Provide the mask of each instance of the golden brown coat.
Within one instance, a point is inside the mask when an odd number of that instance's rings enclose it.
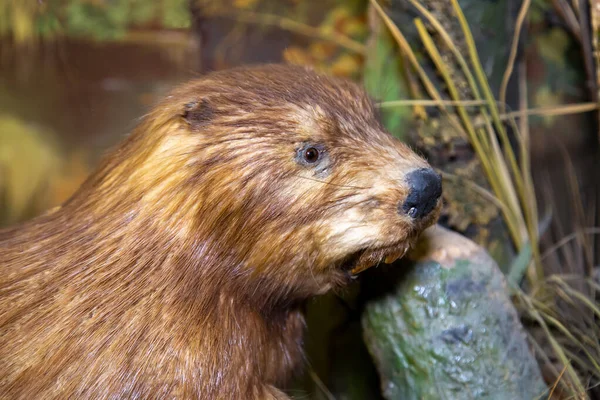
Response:
[[[428,164],[382,130],[371,102],[361,89],[349,82],[326,77],[300,67],[262,66],[214,73],[178,88],[150,113],[127,139],[115,149],[70,200],[57,210],[0,233],[0,399],[126,398],[151,399],[212,399],[285,398],[275,387],[281,387],[302,363],[303,300],[349,282],[350,274],[344,264],[356,258],[373,264],[388,254],[402,252],[420,230],[432,223],[438,214],[418,223],[398,213],[398,204],[408,193],[402,177],[409,171]],[[298,149],[310,143],[320,147],[322,160],[315,167],[298,160]]]

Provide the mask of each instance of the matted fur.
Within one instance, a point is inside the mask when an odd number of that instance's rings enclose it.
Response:
[[[278,389],[301,365],[304,321],[299,308],[306,299],[348,282],[350,274],[343,266],[350,256],[357,255],[374,264],[387,254],[402,251],[421,230],[435,222],[439,209],[418,223],[397,211],[409,191],[403,179],[409,171],[429,165],[383,130],[364,91],[352,83],[320,75],[306,68],[272,65],[217,72],[178,88],[142,120],[133,133],[115,149],[70,200],[57,210],[0,233],[0,399],[127,398],[150,399],[217,399],[286,398]],[[305,165],[298,159],[298,150],[307,145],[319,146],[322,159],[315,165]]]

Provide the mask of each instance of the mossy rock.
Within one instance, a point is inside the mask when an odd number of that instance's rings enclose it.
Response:
[[[413,261],[396,264],[391,269],[403,272],[401,279],[391,280],[390,290],[367,303],[362,320],[365,341],[379,371],[383,395],[388,399],[534,399],[543,398],[546,388],[536,361],[529,348],[524,330],[508,294],[504,277],[493,260],[482,248],[460,235],[437,226],[425,232],[419,244],[409,257]]]

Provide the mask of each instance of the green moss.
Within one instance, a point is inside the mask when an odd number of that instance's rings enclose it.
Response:
[[[518,317],[507,295],[502,274],[488,255],[481,251],[472,258],[454,260],[451,267],[443,267],[435,261],[417,262],[388,295],[369,303],[363,318],[365,340],[380,372],[384,396],[389,399],[438,399],[442,398],[463,399],[483,398],[490,399],[534,399],[546,390],[536,363],[530,352]]]

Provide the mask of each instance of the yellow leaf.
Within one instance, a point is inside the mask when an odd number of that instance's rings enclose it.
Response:
[[[338,76],[347,77],[351,77],[359,71],[361,67],[361,62],[359,58],[353,55],[347,54],[342,54],[337,59],[331,66],[331,73]]]
[[[233,2],[234,7],[242,9],[248,9],[253,7],[257,2],[257,0],[234,0],[234,4]]]
[[[330,42],[318,41],[320,42],[314,42],[310,44],[309,49],[310,56],[316,60],[320,61],[324,61],[330,57],[335,53],[336,49],[336,45]]]
[[[367,34],[368,30],[367,26],[365,22],[362,18],[353,17],[346,20],[341,27],[341,32],[348,36],[354,37],[358,37],[363,36]]]
[[[301,48],[296,46],[292,46],[287,48],[283,51],[283,59],[287,62],[292,64],[301,65],[310,65],[314,63],[312,58],[308,52]]]
[[[329,12],[324,22],[325,25],[335,25],[349,18],[352,18],[348,8],[346,6],[340,5]]]
[[[25,2],[20,3],[13,3],[12,12],[12,22],[14,39],[17,44],[23,44],[32,41],[34,34],[34,30],[33,21],[34,17],[33,12],[29,12],[25,7]]]

